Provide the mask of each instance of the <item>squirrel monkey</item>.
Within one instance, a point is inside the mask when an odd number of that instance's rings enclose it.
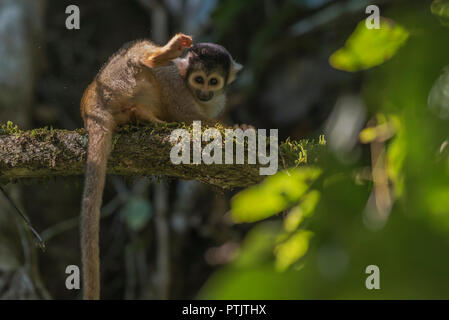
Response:
[[[164,46],[160,47],[147,40],[136,41],[123,47],[109,59],[85,91],[81,101],[81,113],[89,138],[84,189],[81,208],[81,239],[84,299],[99,299],[100,295],[99,229],[100,211],[106,174],[107,160],[111,150],[113,132],[119,125],[138,120],[156,123],[169,122],[190,122],[200,120],[207,125],[214,125],[219,121],[215,119],[225,107],[225,87],[234,81],[237,73],[243,67],[235,61],[224,47],[211,43],[200,43],[193,45],[192,37],[182,34],[177,34]],[[189,50],[184,57],[180,57],[185,48]]]

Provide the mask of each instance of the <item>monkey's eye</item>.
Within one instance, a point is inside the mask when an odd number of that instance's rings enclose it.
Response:
[[[212,78],[209,80],[209,84],[212,85],[217,85],[218,84],[218,80],[216,78]]]
[[[194,79],[196,83],[201,84],[205,83],[204,82],[204,81],[203,77],[199,76],[196,76],[198,77],[194,77],[196,78]]]

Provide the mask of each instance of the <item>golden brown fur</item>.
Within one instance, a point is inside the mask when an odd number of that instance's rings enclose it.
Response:
[[[162,48],[149,41],[139,41],[121,49],[108,61],[85,91],[81,101],[81,113],[89,138],[84,189],[81,212],[81,238],[84,299],[100,299],[99,227],[100,211],[108,157],[111,151],[112,134],[117,126],[136,120],[155,122],[190,122],[200,119],[204,124],[213,125],[218,121],[212,118],[224,110],[225,100],[224,89],[217,92],[211,100],[206,102],[198,100],[186,80],[190,59],[199,59],[191,54],[184,58],[178,58],[184,49],[192,46],[192,38],[182,34],[177,34]],[[232,81],[239,68],[235,68],[236,64],[230,57],[231,70],[227,70],[228,82]]]

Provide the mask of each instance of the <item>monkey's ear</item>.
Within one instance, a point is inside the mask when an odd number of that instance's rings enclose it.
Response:
[[[233,60],[232,61],[232,62],[228,79],[228,84],[232,83],[236,78],[237,73],[242,70],[243,67],[244,66],[238,63]]]

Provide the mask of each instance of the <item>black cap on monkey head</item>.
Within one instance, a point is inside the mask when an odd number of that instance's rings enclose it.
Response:
[[[226,77],[228,83],[232,82],[235,78],[235,74],[242,69],[242,65],[236,63],[228,51],[223,46],[213,43],[209,43],[206,42],[194,44],[189,50],[189,62],[190,68],[195,69],[199,69],[204,68],[207,70],[211,70],[222,69]]]

